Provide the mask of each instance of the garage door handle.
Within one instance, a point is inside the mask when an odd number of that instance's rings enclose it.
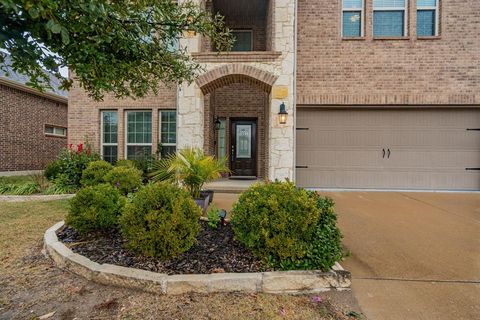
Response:
[[[389,148],[388,151],[387,159],[388,158],[389,160],[391,152]]]
[[[383,154],[382,158],[385,158],[385,149],[382,149]]]

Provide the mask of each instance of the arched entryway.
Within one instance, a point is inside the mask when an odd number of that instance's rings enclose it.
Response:
[[[242,177],[253,177],[264,178],[268,177],[268,138],[270,98],[271,89],[276,77],[262,70],[247,66],[229,65],[211,71],[200,77],[197,82],[204,95],[204,148],[207,153],[220,157],[228,157],[233,176]]]

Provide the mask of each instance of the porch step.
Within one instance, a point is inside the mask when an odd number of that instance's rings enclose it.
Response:
[[[228,178],[231,180],[255,180],[259,179],[255,176],[232,176]]]
[[[253,179],[245,180],[236,180],[226,178],[220,179],[209,183],[205,185],[204,189],[207,189],[222,193],[240,193],[246,190],[253,184],[263,180],[257,178]]]

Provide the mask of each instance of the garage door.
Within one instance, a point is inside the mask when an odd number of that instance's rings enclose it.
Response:
[[[360,110],[330,110],[298,108],[297,117],[297,161],[296,178],[298,186],[307,187],[332,188],[367,188],[480,190],[480,111],[472,110],[435,109],[381,110],[366,109]]]

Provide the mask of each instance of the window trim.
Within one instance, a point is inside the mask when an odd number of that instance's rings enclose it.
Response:
[[[231,31],[232,35],[236,32],[246,32],[250,33],[251,42],[250,51],[244,51],[247,52],[253,52],[254,46],[254,37],[253,30],[251,29],[232,29]],[[232,52],[242,52],[240,51],[233,51],[232,49]]]
[[[415,33],[417,37],[421,38],[425,38],[438,37],[439,35],[439,28],[440,26],[439,21],[440,1],[441,0],[437,0],[435,1],[436,5],[434,6],[418,6],[416,3],[416,10],[415,12],[418,18],[418,11],[427,10],[434,10],[435,12],[435,16],[434,35],[429,36],[421,35],[417,35],[418,29],[418,25],[415,26]],[[418,19],[417,22],[418,24]]]
[[[159,130],[158,131],[158,139],[159,143],[163,146],[173,147],[173,145],[177,151],[178,125],[178,123],[177,118],[178,120],[177,110],[175,109],[160,109],[158,113],[158,126]],[[161,117],[163,112],[173,112],[171,111],[175,112],[175,120],[176,126],[175,124],[176,136],[175,143],[163,143],[162,140],[162,121]]]
[[[404,38],[409,36],[408,28],[409,24],[408,17],[409,6],[410,4],[409,0],[405,0],[405,5],[402,9],[402,7],[380,7],[378,8],[374,6],[374,1],[376,0],[372,0],[372,35],[374,39],[395,38]],[[403,35],[399,36],[383,35],[375,35],[374,15],[376,11],[403,11],[404,13],[404,26]]]
[[[340,25],[341,35],[342,39],[353,39],[364,38],[365,36],[365,0],[362,0],[362,5],[361,9],[357,8],[344,8],[343,5],[343,0],[341,0],[341,18]],[[358,37],[347,37],[344,35],[343,24],[344,12],[358,12],[356,11],[360,11],[361,23],[360,27],[361,29],[360,36]]]
[[[150,146],[153,153],[153,111],[150,109],[131,109],[129,110],[125,110],[124,119],[124,140],[125,138],[124,144],[125,148],[124,159],[128,159],[128,146]],[[133,113],[136,112],[150,112],[152,116],[152,120],[151,124],[152,128],[152,132],[151,143],[128,143],[128,113]]]
[[[68,132],[68,128],[64,126],[48,124],[45,124],[44,127],[44,132],[45,136],[67,138]],[[55,129],[63,129],[65,133],[66,134],[61,134],[55,133]],[[47,133],[46,131],[47,127],[49,127],[53,129],[53,133]]]
[[[116,146],[117,148],[117,162],[119,158],[119,151],[118,147],[119,143],[118,144],[119,138],[118,140],[119,135],[119,131],[118,120],[119,120],[118,113],[119,111],[115,109],[110,109],[112,110],[100,110],[100,156],[103,160],[104,158],[104,154],[103,147],[106,146]],[[105,112],[116,112],[117,114],[117,143],[105,143],[104,140],[104,126],[103,113]]]

